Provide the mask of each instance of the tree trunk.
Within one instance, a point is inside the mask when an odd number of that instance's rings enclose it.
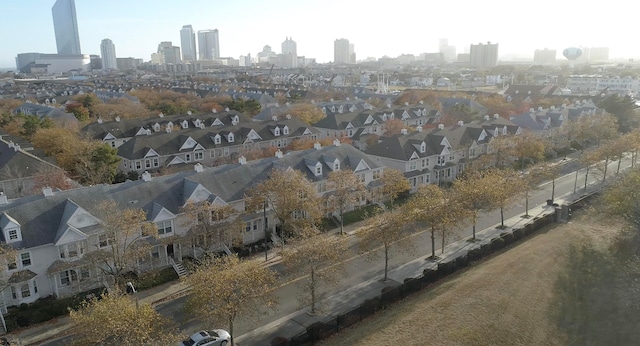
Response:
[[[235,339],[233,336],[234,327],[233,318],[231,317],[229,317],[229,333],[231,336],[231,346],[234,346],[235,344]]]
[[[552,188],[551,199],[553,202],[555,195],[555,183],[556,181],[555,176],[552,180]]]
[[[431,226],[431,239],[432,251],[432,255],[431,257],[434,261],[436,257],[435,254],[435,227],[433,226]]]
[[[576,172],[574,184],[574,191],[572,192],[576,193],[577,189],[578,176],[579,170],[580,169],[576,170]]]
[[[340,235],[343,235],[344,233],[344,229],[343,212],[343,204],[341,204],[340,207]]]
[[[444,252],[445,244],[445,238],[446,230],[444,226],[442,227],[442,231],[441,248],[441,254],[445,253]]]
[[[386,282],[388,279],[388,271],[389,253],[389,244],[386,242],[384,243],[385,259],[384,277],[383,281]]]
[[[607,172],[608,168],[609,159],[608,155],[605,159],[605,164],[603,176],[602,182],[604,183],[606,179]]]
[[[617,168],[616,173],[616,175],[619,174],[621,166],[621,162],[623,158],[623,155],[621,154],[618,160]]]
[[[585,191],[587,187],[588,177],[589,170],[589,166],[586,167],[585,180],[584,185],[584,189]]]
[[[501,227],[504,228],[504,210],[503,206],[500,207],[501,221]]]
[[[529,192],[528,189],[525,193],[525,217],[529,217],[528,211],[529,209]]]
[[[315,289],[316,291],[315,274],[315,270],[313,269],[312,268],[310,277],[311,281],[311,314],[315,314],[316,310],[315,311],[316,299],[316,294]]]
[[[477,222],[476,218],[478,217],[474,216],[473,220],[472,233],[472,239],[475,240],[476,238],[476,220]]]

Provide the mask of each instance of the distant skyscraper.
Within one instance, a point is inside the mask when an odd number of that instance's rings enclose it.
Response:
[[[444,60],[449,62],[457,60],[456,59],[456,47],[454,46],[450,46],[448,43],[448,39],[440,39],[439,42],[439,53],[442,53]]]
[[[160,43],[158,47],[158,53],[160,57],[160,63],[169,64],[178,64],[181,62],[180,53],[180,47],[173,46],[171,41],[166,41]]]
[[[111,39],[106,38],[102,40],[100,48],[101,48],[102,67],[105,69],[117,69],[117,63],[115,47]]]
[[[180,31],[181,42],[182,56],[182,60],[187,61],[197,61],[196,48],[196,43],[195,34],[191,25],[184,25]]]
[[[475,67],[484,68],[493,67],[497,65],[498,57],[498,44],[491,44],[491,41],[486,44],[470,45],[470,66]]]
[[[534,57],[533,62],[537,64],[552,64],[556,62],[556,57],[557,53],[556,50],[551,50],[546,48],[542,50],[538,49],[537,48],[534,52]]]
[[[348,39],[341,39],[343,38],[334,40],[334,64],[346,64],[351,63],[351,51],[350,44]]]
[[[199,60],[211,60],[215,59],[220,58],[219,41],[219,37],[217,28],[212,30],[202,30],[198,31],[198,42]]]
[[[79,35],[77,23],[75,4],[74,0],[57,0],[52,9],[52,14],[58,54],[68,55],[77,54],[81,54]]]
[[[291,39],[291,37],[287,37],[285,41],[282,44],[282,66],[286,68],[293,68],[297,67],[297,46],[296,42]]]

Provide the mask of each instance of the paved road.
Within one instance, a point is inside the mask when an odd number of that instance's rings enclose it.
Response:
[[[344,240],[350,242],[349,257],[344,266],[344,279],[334,286],[326,287],[323,292],[327,295],[341,291],[377,276],[381,276],[384,272],[384,264],[382,255],[375,258],[369,256],[358,255],[357,246],[357,238],[353,236],[347,236]],[[250,332],[258,326],[264,325],[288,315],[301,308],[301,304],[296,298],[301,296],[299,281],[289,277],[277,291],[279,304],[277,311],[271,311],[265,315],[251,320],[241,319],[235,323],[235,335],[237,336]],[[187,297],[182,297],[157,306],[157,310],[162,314],[172,318],[180,324],[180,329],[186,334],[190,334],[198,330],[214,327],[225,328],[227,324],[221,321],[220,325],[212,326],[205,326],[185,313],[182,308]],[[580,166],[576,160],[570,159],[563,163],[562,176],[555,181],[555,196],[560,196],[572,193],[576,185],[578,194],[584,185],[584,170],[579,171],[578,178],[576,183],[576,174],[571,172]],[[428,232],[420,232],[413,236],[416,251],[409,251],[395,250],[389,264],[390,269],[431,253],[431,246]],[[534,191],[530,194],[529,203],[530,209],[537,205],[546,204],[547,199],[551,197],[552,184],[549,182],[541,185],[539,190]],[[483,213],[477,222],[477,230],[492,227],[500,220],[500,210],[491,212]],[[523,200],[504,212],[505,220],[514,216],[523,214],[525,208]],[[468,237],[473,233],[470,225],[459,231],[452,241]],[[596,170],[590,170],[589,179],[590,184],[602,179],[601,175],[597,175]],[[69,343],[71,336],[48,344],[46,345],[64,345]],[[609,168],[608,178],[614,176],[618,162],[613,162]],[[281,266],[277,265],[272,268],[280,273],[286,274]],[[440,240],[436,239],[437,251],[440,246]],[[628,162],[624,162],[622,167],[629,166]]]

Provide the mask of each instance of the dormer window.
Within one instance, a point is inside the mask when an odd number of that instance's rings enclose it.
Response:
[[[10,241],[14,241],[18,240],[18,231],[15,229],[13,229],[8,231],[8,238]]]
[[[280,131],[279,127],[275,127],[274,131],[274,135],[276,136],[280,136]]]
[[[423,142],[422,142],[420,147],[420,151],[421,153],[425,153],[426,149],[426,144]]]
[[[229,133],[227,137],[228,142],[230,143],[234,142],[234,135],[233,133]]]
[[[337,171],[340,170],[340,163],[336,161],[335,163],[334,161],[333,167],[333,171]]]
[[[283,134],[286,135],[290,134],[289,133],[289,129],[288,126],[284,126],[283,130]]]
[[[186,120],[184,120],[181,125],[183,129],[184,128],[188,128],[188,121]]]
[[[221,144],[221,137],[220,135],[216,135],[214,138],[214,143],[217,144]]]
[[[59,254],[60,258],[64,259],[67,258],[74,258],[81,257],[85,252],[86,247],[83,240],[75,243],[70,243],[58,246]]]
[[[315,169],[316,169],[315,174],[317,176],[323,175],[322,174],[322,167],[321,165],[317,165]]]

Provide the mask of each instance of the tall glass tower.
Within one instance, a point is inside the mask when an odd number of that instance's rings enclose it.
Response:
[[[52,9],[52,13],[58,54],[68,55],[75,54],[81,54],[78,28],[77,23],[75,4],[75,0],[57,0]]]
[[[182,60],[187,61],[197,61],[196,50],[196,45],[195,34],[191,25],[184,25],[180,31],[181,42],[182,56]]]
[[[103,69],[117,69],[117,61],[115,47],[111,39],[106,38],[102,40],[100,48],[101,48],[101,56],[103,64]]]
[[[215,59],[220,58],[218,29],[211,30],[202,30],[198,31],[198,40],[199,60],[211,60]]]

